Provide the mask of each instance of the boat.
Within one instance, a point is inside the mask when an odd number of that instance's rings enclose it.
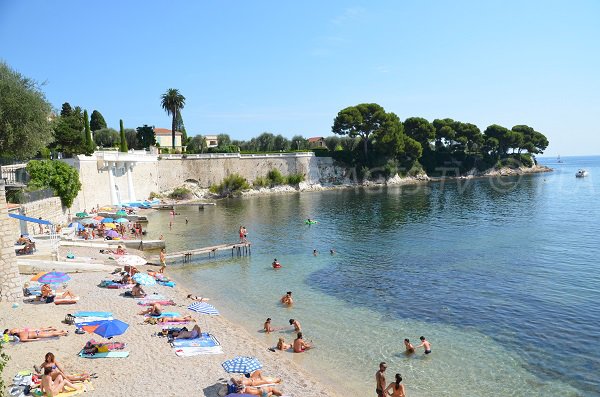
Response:
[[[560,155],[558,155],[557,160],[558,163],[563,163],[563,162],[560,157]]]
[[[578,179],[579,178],[585,177],[589,175],[588,171],[583,169],[579,169],[575,175]]]

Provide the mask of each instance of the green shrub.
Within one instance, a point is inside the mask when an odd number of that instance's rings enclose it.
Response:
[[[28,184],[28,188],[33,190],[51,188],[58,197],[60,197],[62,205],[66,207],[70,207],[81,188],[81,183],[79,180],[79,174],[77,169],[61,161],[55,160],[32,160],[27,165],[26,169],[30,176],[30,180]]]
[[[305,176],[302,174],[291,174],[287,176],[287,183],[290,185],[297,185],[305,180]]]
[[[282,185],[286,183],[286,178],[282,175],[280,171],[276,169],[272,169],[272,170],[268,172],[267,177],[269,181],[271,186],[275,186]]]
[[[3,371],[7,363],[10,359],[10,357],[6,354],[3,351],[4,344],[0,344],[0,396],[4,395],[5,386],[4,381]]]
[[[191,198],[192,194],[191,190],[187,188],[183,187],[179,187],[173,190],[173,192],[169,194],[169,198],[179,200]]]
[[[258,177],[254,180],[253,185],[255,188],[259,188],[266,187],[270,185],[270,182],[268,178],[264,177]]]
[[[161,195],[155,192],[151,192],[149,195],[149,200],[152,200],[156,198],[160,198],[161,196]]]
[[[218,194],[224,197],[228,196],[230,197],[241,194],[241,191],[249,189],[250,187],[246,179],[238,174],[232,174],[223,179],[223,180],[220,184],[216,185],[210,185],[209,191],[213,193]]]

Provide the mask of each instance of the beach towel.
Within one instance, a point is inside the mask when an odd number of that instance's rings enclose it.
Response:
[[[81,298],[77,297],[74,297],[76,298],[55,298],[54,301],[53,301],[55,305],[61,305],[72,304],[76,304],[79,300]]]
[[[92,354],[87,354],[82,350],[79,354],[80,357],[85,358],[95,359],[98,358],[125,358],[129,356],[129,352],[125,351],[114,351],[104,352]]]
[[[181,317],[180,313],[176,312],[164,312],[159,315],[157,315],[159,316],[146,314],[145,317],[159,318],[168,317]]]
[[[112,313],[111,312],[93,311],[78,311],[73,314],[74,317],[100,317],[105,318],[112,317]]]
[[[193,321],[183,321],[179,322],[169,321],[170,322],[165,322],[157,323],[156,325],[162,326],[175,325],[179,326],[179,325],[191,323]]]
[[[192,339],[174,339],[171,343],[173,347],[209,347],[220,346],[219,342],[213,335],[209,334],[205,334],[203,333],[201,337]]]
[[[112,316],[108,317],[97,317],[93,316],[95,317],[76,317],[75,320],[75,324],[84,323],[94,322],[99,321],[103,321],[112,320],[113,318]]]
[[[215,346],[213,347],[178,347],[173,349],[176,355],[180,357],[184,357],[200,355],[209,354],[223,354],[222,346]]]
[[[87,326],[92,327],[96,327],[103,323],[103,322],[107,321],[113,318],[108,318],[106,319],[96,320],[94,321],[90,321],[76,322],[75,325],[77,328],[82,328]]]
[[[157,303],[162,305],[165,306],[174,306],[177,304],[172,300],[160,300],[158,301],[141,301],[137,303],[138,305],[145,306],[152,306],[152,305]]]
[[[173,287],[177,284],[175,282],[171,281],[167,281],[157,280],[158,284],[165,286],[172,287]]]
[[[84,388],[78,390],[74,390],[66,392],[62,392],[58,394],[62,397],[66,396],[68,397],[80,394],[85,392],[94,390],[94,388],[91,383],[92,382],[86,381],[83,382]],[[43,396],[42,392],[38,387],[30,392],[31,395],[39,397]]]

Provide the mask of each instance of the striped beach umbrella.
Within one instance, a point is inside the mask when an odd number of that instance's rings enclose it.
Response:
[[[262,368],[262,364],[254,357],[238,356],[222,363],[222,366],[226,372],[231,373],[243,373],[241,374],[251,373],[254,371]]]
[[[219,315],[219,313],[217,309],[213,306],[212,305],[205,302],[195,302],[188,306],[188,309],[202,314],[213,315]]]
[[[70,276],[65,273],[61,272],[52,271],[47,273],[43,275],[37,279],[38,282],[44,284],[57,284],[64,283],[70,280],[71,278]]]

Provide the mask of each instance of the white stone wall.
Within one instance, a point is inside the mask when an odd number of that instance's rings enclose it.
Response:
[[[49,198],[21,205],[22,210],[21,214],[33,218],[40,218],[51,221],[52,223],[64,225],[69,222],[68,213],[68,209],[62,206],[59,196]],[[39,234],[39,228],[38,224],[27,222],[28,232],[31,234]]]
[[[15,302],[22,298],[22,291],[20,287],[20,278],[14,247],[14,239],[12,231],[13,222],[8,216],[8,210],[5,198],[5,190],[4,181],[0,179],[0,301]]]

